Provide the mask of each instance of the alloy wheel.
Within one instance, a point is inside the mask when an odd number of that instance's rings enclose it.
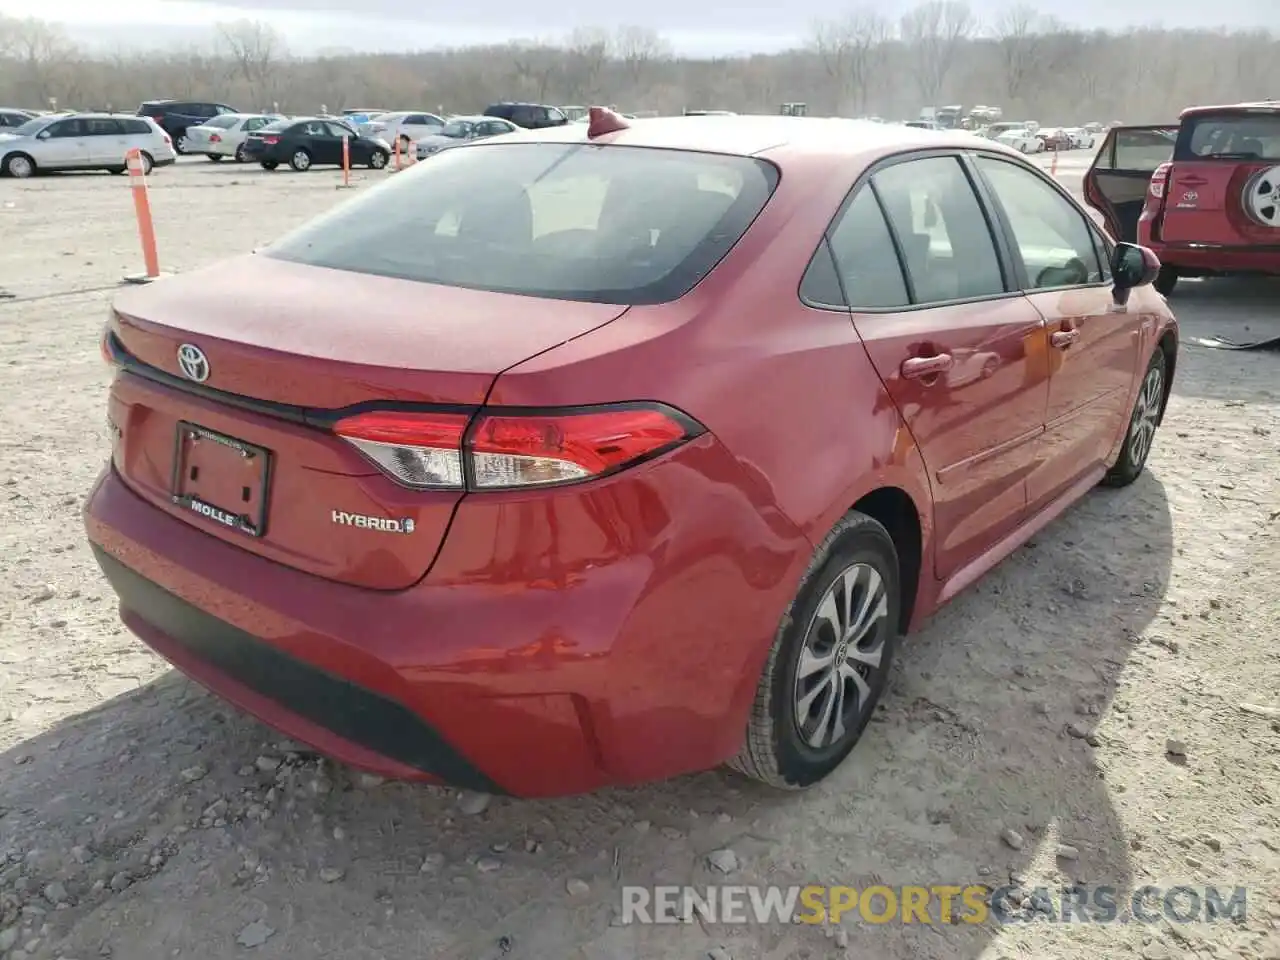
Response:
[[[866,563],[854,563],[839,574],[825,592],[806,633],[796,671],[794,698],[794,720],[802,741],[813,751],[827,751],[839,745],[848,731],[859,729],[858,719],[873,700],[868,678],[880,665],[885,651],[889,610],[884,582],[877,569]]]
[[[1163,372],[1158,366],[1153,366],[1148,372],[1140,388],[1131,426],[1129,444],[1129,457],[1132,463],[1139,466],[1143,464],[1150,451],[1156,428],[1163,396]]]

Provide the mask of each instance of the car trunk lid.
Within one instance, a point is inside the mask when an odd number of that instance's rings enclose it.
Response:
[[[113,383],[109,406],[115,468],[132,490],[166,512],[215,536],[280,563],[330,579],[377,589],[403,589],[427,573],[462,494],[451,490],[414,490],[397,484],[329,428],[346,412],[421,405],[467,413],[481,406],[501,371],[616,318],[626,307],[526,298],[351,273],[249,256],[124,293],[117,299],[108,331],[108,351],[125,370]]]

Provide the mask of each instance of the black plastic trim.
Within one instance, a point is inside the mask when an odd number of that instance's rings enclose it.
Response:
[[[199,660],[284,708],[350,742],[456,786],[497,795],[508,793],[457,751],[415,712],[395,701],[298,660],[254,636],[199,609],[137,573],[96,544],[91,544],[96,560],[126,611],[131,611]]]

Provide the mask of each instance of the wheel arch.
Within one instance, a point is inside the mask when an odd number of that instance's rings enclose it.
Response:
[[[1157,343],[1157,348],[1164,354],[1165,372],[1165,379],[1161,407],[1157,421],[1157,425],[1162,424],[1165,411],[1171,394],[1177,360],[1178,348],[1178,339],[1173,329],[1165,329]]]
[[[898,558],[900,581],[900,600],[899,623],[901,632],[906,633],[913,621],[924,565],[924,529],[916,503],[906,491],[896,486],[882,486],[861,496],[850,509],[871,517],[885,527],[894,543]]]

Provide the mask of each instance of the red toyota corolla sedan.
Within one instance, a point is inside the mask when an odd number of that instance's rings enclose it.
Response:
[[[130,629],[191,677],[290,735],[360,769],[520,796],[566,794],[730,764],[775,786],[799,788],[821,780],[850,753],[884,687],[896,638],[975,580],[1100,482],[1125,485],[1141,473],[1174,376],[1178,329],[1163,299],[1148,286],[1159,263],[1140,247],[1111,242],[1066,192],[1010,150],[963,133],[794,117],[674,118],[627,122],[599,110],[591,122],[458,147],[367,191],[262,251],[120,294],[102,344],[116,370],[108,404],[114,451],[86,506],[87,533]]]

